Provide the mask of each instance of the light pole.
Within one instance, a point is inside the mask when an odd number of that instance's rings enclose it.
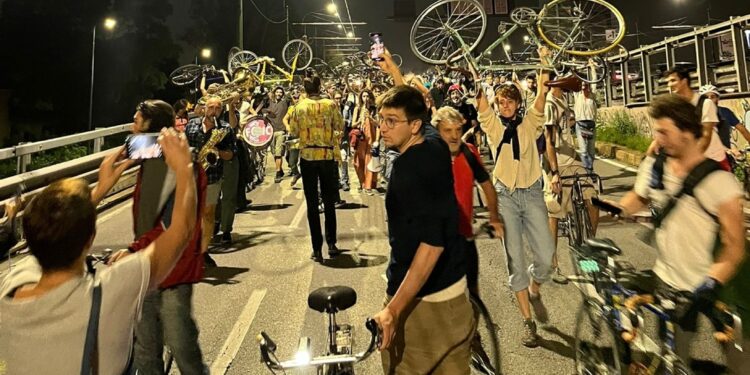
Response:
[[[92,130],[93,99],[94,88],[95,66],[95,58],[96,38],[96,34],[97,24],[93,25],[92,38],[92,45],[91,68],[90,91],[89,105],[88,124],[88,130]],[[115,18],[108,17],[103,22],[105,29],[112,31],[116,26],[117,22]]]

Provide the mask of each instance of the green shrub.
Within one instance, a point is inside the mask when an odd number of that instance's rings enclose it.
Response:
[[[600,119],[600,125],[597,130],[597,140],[616,144],[631,149],[643,152],[647,150],[652,141],[651,138],[641,133],[635,119],[624,110],[612,112]]]

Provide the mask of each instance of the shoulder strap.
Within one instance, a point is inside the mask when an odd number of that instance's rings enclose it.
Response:
[[[98,374],[99,367],[98,360],[98,330],[102,297],[101,284],[97,284],[93,290],[92,302],[90,316],[86,336],[84,349],[81,368],[81,374],[84,375]]]
[[[487,172],[482,166],[480,162],[466,144],[462,143],[460,149],[470,166],[472,170],[474,175],[474,179],[478,181],[485,181],[489,179]]]
[[[675,207],[681,197],[686,194],[693,197],[694,188],[706,177],[710,174],[721,169],[719,163],[711,159],[705,159],[690,171],[684,181],[682,187],[678,193],[672,197],[665,207],[657,213],[653,220],[655,227],[659,228],[663,221]]]

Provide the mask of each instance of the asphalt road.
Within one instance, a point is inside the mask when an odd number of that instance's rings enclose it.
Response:
[[[310,336],[314,353],[324,353],[327,317],[306,307],[308,293],[322,286],[347,285],[356,290],[359,303],[338,315],[338,321],[354,324],[358,350],[363,350],[368,335],[363,325],[366,318],[379,311],[384,297],[386,268],[389,254],[383,197],[362,195],[355,190],[341,195],[349,204],[338,211],[338,246],[346,252],[319,265],[309,259],[311,249],[306,220],[306,209],[300,181],[295,188],[290,187],[290,177],[275,185],[270,176],[267,181],[247,196],[253,200],[250,211],[237,215],[233,234],[234,244],[227,248],[214,248],[211,252],[219,267],[207,270],[205,279],[194,288],[194,315],[200,329],[200,342],[205,360],[215,374],[262,374],[271,373],[261,364],[256,338],[258,333],[263,330],[276,340],[279,357],[292,358],[300,336]],[[481,237],[478,241],[480,257],[480,287],[482,295],[499,329],[504,374],[573,374],[573,336],[576,310],[581,300],[579,292],[573,284],[566,285],[548,284],[541,289],[550,315],[550,323],[538,329],[544,343],[534,350],[521,346],[522,320],[509,288],[505,261],[497,241]],[[615,221],[603,216],[598,236],[614,239],[624,251],[623,258],[638,268],[648,268],[654,263],[655,251],[637,238],[646,228],[643,224]],[[130,203],[124,203],[100,216],[94,250],[124,248],[132,237]],[[594,168],[603,177],[606,197],[619,197],[633,186],[635,170],[598,160]],[[706,333],[696,340],[693,356],[704,361],[697,363],[709,373],[718,373],[713,363],[722,361],[716,345]],[[358,374],[382,374],[377,354],[356,367]],[[558,246],[564,271],[572,271],[567,254],[567,240],[561,239]],[[478,216],[485,215],[480,208]]]

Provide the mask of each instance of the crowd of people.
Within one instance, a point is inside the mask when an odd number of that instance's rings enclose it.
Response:
[[[205,98],[192,112],[184,99],[172,105],[151,99],[137,105],[132,133],[158,133],[164,158],[141,161],[133,201],[133,243],[111,256],[109,266],[92,275],[84,272],[83,261],[95,238],[96,205],[134,162],[121,149],[104,159],[95,188],[79,179],[65,179],[49,185],[24,209],[23,226],[32,256],[20,263],[0,285],[0,343],[0,361],[11,374],[82,373],[120,373],[131,368],[145,374],[163,373],[162,347],[169,346],[181,374],[207,373],[192,312],[193,284],[202,279],[205,268],[217,265],[208,254],[210,244],[231,245],[235,212],[248,208],[247,189],[251,182],[248,148],[238,135],[252,116],[266,116],[273,130],[269,148],[273,162],[274,184],[303,182],[312,260],[322,261],[324,239],[328,257],[338,256],[336,208],[344,202],[340,194],[354,186],[364,194],[384,196],[390,247],[385,304],[374,316],[380,328],[383,371],[388,374],[469,374],[477,322],[468,295],[479,297],[479,262],[473,226],[476,185],[487,203],[490,230],[503,239],[510,288],[519,306],[520,345],[538,347],[537,322],[546,323],[550,317],[543,300],[543,285],[552,279],[566,282],[558,260],[558,223],[571,209],[571,188],[562,177],[594,172],[597,108],[593,87],[571,76],[557,77],[544,69],[523,77],[470,70],[461,77],[402,75],[387,51],[378,66],[393,79],[393,88],[364,85],[351,91],[307,71],[300,87],[276,87],[227,99],[215,96],[216,86],[205,88]],[[726,136],[719,124],[736,125],[748,139],[748,131],[717,108],[719,90],[707,86],[701,96],[690,89],[690,74],[677,68],[665,74],[672,93],[653,100],[649,107],[655,138],[649,154],[640,167],[633,189],[614,205],[631,215],[651,205],[658,211],[656,229],[657,260],[652,272],[656,291],[677,291],[691,295],[678,321],[678,353],[687,360],[697,314],[714,304],[721,288],[733,280],[746,255],[742,210],[743,191],[728,169]],[[727,366],[734,374],[750,373],[748,355],[726,346]],[[598,193],[590,183],[583,192],[595,232],[600,214],[590,200]],[[714,167],[697,182],[695,169],[708,164]],[[681,190],[688,180],[693,186],[687,195]],[[541,48],[540,57],[546,59],[550,51]],[[528,260],[524,240],[532,253]]]

